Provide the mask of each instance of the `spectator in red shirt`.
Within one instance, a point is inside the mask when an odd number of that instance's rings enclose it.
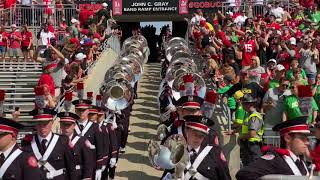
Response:
[[[259,46],[257,42],[256,37],[249,31],[247,31],[244,38],[240,44],[240,48],[242,51],[242,60],[241,64],[243,69],[247,69],[250,67],[251,61],[252,56],[256,56],[256,52],[259,48]]]
[[[55,96],[55,86],[53,77],[50,75],[52,71],[56,68],[57,64],[50,64],[48,65],[43,67],[43,73],[40,77],[38,82],[38,86],[45,86],[49,89],[48,90],[52,96]]]
[[[27,59],[32,57],[33,53],[33,41],[32,36],[33,36],[32,32],[28,29],[27,25],[24,25],[22,28],[21,36],[22,35],[21,49],[23,53],[25,64],[27,61]],[[26,70],[26,64],[23,69]]]
[[[9,50],[10,62],[12,65],[13,57],[16,57],[17,62],[19,61],[19,57],[21,45],[20,44],[22,40],[21,32],[17,31],[17,28],[15,24],[12,24],[11,26],[12,30],[9,35]],[[13,69],[11,64],[10,69],[11,70]],[[17,68],[19,68],[18,66]]]
[[[7,45],[7,40],[8,34],[5,30],[4,26],[0,26],[0,57],[2,60],[3,64],[3,68],[5,67],[4,65],[5,61],[5,57]]]

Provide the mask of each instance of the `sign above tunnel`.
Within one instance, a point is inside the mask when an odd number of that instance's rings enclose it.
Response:
[[[173,0],[114,0],[113,3],[113,7],[114,15],[135,15],[154,14],[178,14],[179,12],[179,1]]]

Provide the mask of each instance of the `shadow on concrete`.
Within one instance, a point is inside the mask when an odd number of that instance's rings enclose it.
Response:
[[[153,102],[154,103],[158,103],[157,100],[158,102],[157,97],[147,97],[146,96],[138,98],[140,99]]]
[[[142,102],[136,103],[142,105],[145,107],[149,107],[158,108],[158,103],[156,102],[148,101],[144,101]]]
[[[146,123],[133,123],[129,126],[133,127],[131,126],[137,126],[142,128],[151,129],[157,129],[158,125],[154,124]]]
[[[130,116],[135,117],[136,117],[142,120],[149,121],[159,121],[159,117],[152,116],[147,114],[134,114]]]
[[[147,84],[149,85],[142,85],[139,87],[145,88],[149,90],[158,91],[159,89],[159,85],[153,85]]]
[[[156,135],[155,134],[151,134],[148,132],[132,132],[131,134],[131,131],[129,135],[132,136],[143,139],[152,139],[156,138]]]
[[[152,96],[157,96],[158,95],[158,91],[142,91],[138,92],[141,93]],[[141,96],[141,95],[140,94],[140,96]]]
[[[130,162],[138,164],[144,164],[149,166],[151,165],[148,159],[148,157],[146,157],[140,154],[132,153],[123,153],[125,154],[121,154],[120,157],[120,158],[128,160]]]
[[[119,177],[125,177],[129,179],[127,180],[159,180],[159,177],[147,175],[145,172],[141,171],[120,171],[122,172],[118,172],[115,174]]]
[[[137,150],[142,151],[147,151],[148,145],[147,143],[143,142],[129,142],[125,145],[128,147],[130,147]]]
[[[141,84],[145,84],[150,85],[151,84],[159,86],[160,85],[160,81],[154,80],[156,79],[149,79],[145,78],[149,81],[138,82]]]
[[[158,116],[159,114],[159,110],[153,110],[145,108],[137,108],[133,110],[148,114],[152,114]]]

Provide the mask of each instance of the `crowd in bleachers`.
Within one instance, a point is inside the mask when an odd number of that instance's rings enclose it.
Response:
[[[120,26],[113,20],[106,3],[101,4],[102,8],[91,12],[91,14],[86,16],[80,13],[80,20],[73,18],[68,21],[62,16],[61,22],[55,26],[56,18],[48,16],[46,21],[40,25],[40,30],[28,29],[28,23],[20,27],[15,24],[10,25],[11,30],[7,30],[3,24],[0,28],[0,55],[2,62],[1,67],[3,71],[6,68],[11,71],[20,70],[26,71],[26,65],[18,66],[13,65],[13,61],[21,61],[19,57],[23,56],[24,62],[31,61],[41,63],[43,72],[39,79],[38,86],[44,87],[49,108],[54,108],[65,91],[71,90],[78,82],[82,82],[86,77],[88,68],[99,56],[103,48],[105,48],[105,42],[113,35],[120,39],[121,35]],[[9,58],[10,66],[4,66],[8,56]],[[25,16],[26,20],[33,17]],[[56,0],[56,4],[60,2]],[[35,68],[39,68],[37,65]]]
[[[197,10],[190,21],[192,25],[191,37],[199,51],[206,60],[205,74],[217,83],[217,93],[221,95],[231,110],[234,123],[230,134],[240,131],[240,144],[241,158],[244,165],[248,165],[248,159],[252,162],[260,157],[263,153],[261,148],[263,144],[279,145],[279,139],[272,141],[268,138],[279,136],[278,132],[271,132],[272,127],[282,122],[296,119],[303,116],[307,116],[306,124],[319,131],[320,123],[318,114],[320,102],[319,97],[320,82],[319,67],[319,48],[320,33],[319,28],[320,14],[318,2],[302,2],[293,9],[288,9],[289,4],[277,1],[266,5],[264,14],[248,15],[247,7],[232,7],[226,12],[217,11],[211,14]],[[319,142],[319,133],[316,133],[317,145]]]

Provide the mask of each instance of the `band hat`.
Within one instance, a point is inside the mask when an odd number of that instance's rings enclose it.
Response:
[[[57,115],[60,119],[60,122],[68,122],[75,123],[80,117],[77,115],[73,113],[69,112],[61,112]]]
[[[194,130],[198,131],[207,135],[209,132],[208,122],[213,122],[212,126],[215,123],[208,118],[203,116],[190,115],[182,117],[185,119],[186,123],[186,127],[190,128]]]
[[[91,105],[89,110],[89,114],[98,114],[100,112],[101,108],[97,106],[93,105]]]
[[[86,109],[90,108],[90,107],[92,103],[92,101],[88,100],[76,100],[72,101],[72,104],[76,106],[74,107],[77,109]]]
[[[200,109],[201,105],[202,105],[204,100],[200,97],[196,96],[184,96],[180,98],[175,104],[177,106],[181,106],[182,108],[199,109]]]
[[[283,122],[278,124],[272,128],[274,132],[275,131],[281,132],[280,133],[280,135],[283,135],[287,133],[295,133],[310,134],[310,130],[308,124],[307,125],[308,116],[301,116],[303,117],[298,117],[294,119]]]
[[[24,126],[21,124],[11,119],[0,117],[0,134],[5,133],[11,133],[17,135],[19,130],[23,128]]]
[[[28,113],[33,116],[33,120],[37,122],[50,121],[52,121],[54,117],[54,115],[57,113],[53,110],[48,108],[40,108],[42,109],[38,108],[40,109],[35,109]]]

